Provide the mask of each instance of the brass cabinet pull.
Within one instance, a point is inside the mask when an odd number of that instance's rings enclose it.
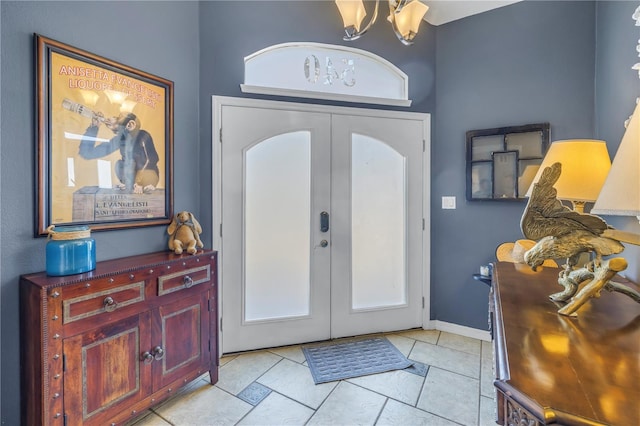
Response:
[[[156,346],[150,351],[152,352],[146,351],[141,355],[141,360],[146,364],[150,364],[155,360],[160,360],[164,358],[165,352],[161,346]]]
[[[164,357],[165,353],[165,352],[162,347],[158,346],[156,346],[152,351],[153,357],[154,355],[155,360],[160,360]]]
[[[193,279],[189,276],[188,275],[184,277],[183,281],[186,288],[190,288],[192,287],[194,283]]]
[[[103,303],[105,311],[109,312],[113,312],[118,307],[118,303],[111,297],[109,296],[105,298]]]
[[[150,364],[154,361],[154,357],[150,352],[146,351],[141,356],[141,360],[146,364]]]

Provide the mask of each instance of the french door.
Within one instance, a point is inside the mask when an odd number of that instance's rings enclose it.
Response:
[[[280,103],[253,101],[246,105],[217,105],[220,167],[220,229],[222,348],[224,353],[422,326],[423,321],[424,237],[423,204],[425,115],[376,112],[332,109]]]

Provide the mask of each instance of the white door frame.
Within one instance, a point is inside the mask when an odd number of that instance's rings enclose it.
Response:
[[[420,120],[424,122],[424,127],[423,141],[424,145],[423,156],[423,213],[425,228],[422,234],[423,256],[422,292],[424,300],[424,306],[422,318],[422,329],[428,329],[430,324],[430,223],[430,178],[431,168],[430,155],[431,137],[430,114],[424,113],[393,111],[348,107],[321,105],[220,96],[213,95],[212,100],[212,215],[211,231],[212,248],[218,251],[218,269],[222,264],[221,260],[224,255],[221,249],[222,245],[221,229],[222,223],[222,207],[221,144],[221,114],[223,106],[253,107],[258,108],[295,110],[311,112],[334,113],[375,117],[387,117],[391,118]],[[219,316],[221,319],[223,310],[221,293],[223,290],[222,273],[219,268],[217,275],[219,280],[218,289]],[[221,323],[219,337],[220,356],[223,352],[221,335],[224,331]]]

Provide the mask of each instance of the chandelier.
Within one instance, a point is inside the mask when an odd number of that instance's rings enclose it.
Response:
[[[417,33],[421,20],[430,8],[419,0],[388,0],[390,13],[387,19],[391,24],[395,34],[403,44],[408,45],[413,44],[413,40]],[[352,41],[361,37],[374,23],[378,15],[379,4],[380,0],[376,0],[374,10],[370,21],[362,29],[362,22],[367,14],[362,0],[335,0],[336,4],[344,22],[345,36],[342,38],[347,41]]]

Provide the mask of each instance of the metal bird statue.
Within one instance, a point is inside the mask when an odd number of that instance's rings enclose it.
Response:
[[[618,241],[602,234],[609,228],[606,222],[598,216],[580,213],[565,206],[557,199],[557,191],[553,186],[560,176],[561,172],[561,163],[555,163],[543,171],[539,180],[534,186],[531,196],[521,220],[521,230],[526,238],[540,241],[534,247],[525,254],[525,261],[535,270],[546,259],[567,258],[564,274],[568,274],[575,266],[580,255],[585,252],[591,252],[595,253],[594,265],[600,265],[603,256],[621,253],[625,247]]]
[[[595,215],[580,213],[565,206],[557,199],[557,191],[553,186],[561,175],[561,163],[556,163],[544,169],[539,180],[534,186],[521,220],[521,231],[526,238],[537,241],[536,245],[525,253],[525,261],[534,271],[547,259],[567,259],[563,269],[557,281],[566,289],[549,297],[555,301],[563,301],[572,300],[558,312],[567,315],[575,315],[575,311],[592,297],[598,297],[602,288],[612,291],[619,291],[640,303],[640,293],[621,284],[608,281],[617,273],[627,268],[627,261],[621,257],[603,261],[602,257],[620,253],[625,249],[620,240],[637,244],[637,236],[632,236],[630,240],[621,239],[626,233],[614,230],[602,219]],[[593,259],[582,268],[576,268],[580,255],[585,252],[594,255]],[[592,281],[576,295],[580,284],[588,280]]]

